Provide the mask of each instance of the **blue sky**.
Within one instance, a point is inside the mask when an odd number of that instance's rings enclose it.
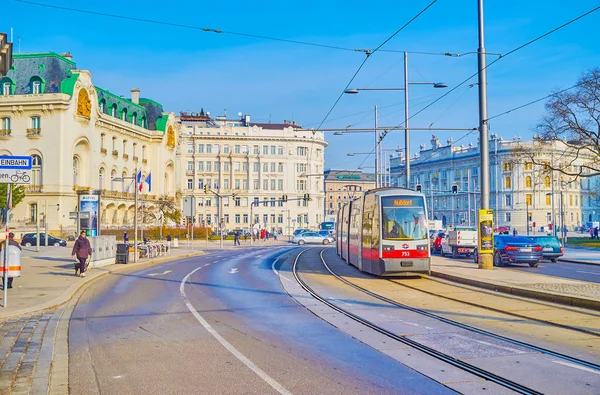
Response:
[[[2,14],[11,18],[0,18],[0,31],[14,30],[15,52],[19,36],[21,52],[71,52],[79,68],[91,70],[95,84],[118,94],[129,95],[129,88],[140,87],[142,95],[163,103],[166,110],[176,112],[203,108],[213,115],[245,113],[258,122],[293,120],[306,127],[317,127],[323,119],[364,58],[361,52],[336,50],[103,17],[41,7],[9,0],[3,0]],[[50,4],[133,17],[351,48],[375,48],[431,1],[263,1],[118,1],[86,2],[67,0],[38,0]],[[600,25],[600,10],[567,27],[499,61],[488,69],[489,116],[495,115],[574,84],[583,71],[600,65],[600,47],[596,26]],[[485,5],[487,52],[505,53],[599,5],[599,1],[583,0],[568,2],[560,0],[488,0]],[[473,0],[440,0],[381,49],[402,51],[467,53],[477,50],[477,2]],[[379,105],[379,125],[397,125],[403,121],[403,91],[344,94],[322,127],[368,127],[374,124],[373,106]],[[464,85],[412,119],[409,126],[471,128],[478,124],[477,88]],[[457,58],[413,53],[409,55],[409,82],[442,81],[452,88],[476,71],[477,59],[475,54]],[[401,87],[403,83],[402,53],[378,52],[372,55],[354,81],[351,87]],[[354,169],[366,159],[364,166],[372,165],[373,160],[364,156],[347,157],[346,153],[372,151],[373,133],[337,136],[327,133],[326,167]],[[531,138],[533,128],[544,112],[543,102],[490,121],[490,131],[506,138],[517,136]],[[409,107],[412,115],[445,92],[428,86],[412,85],[410,89]],[[416,153],[420,144],[428,144],[432,133],[413,131],[411,150]],[[403,145],[403,132],[397,131],[386,136],[383,148],[390,149]],[[443,143],[450,137],[458,141],[466,132],[444,131],[436,133]],[[477,134],[462,138],[461,143],[477,142]]]

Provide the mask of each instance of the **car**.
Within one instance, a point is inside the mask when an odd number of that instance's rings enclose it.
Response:
[[[312,232],[308,231],[309,232],[304,232],[294,236],[292,242],[299,245],[310,244],[322,244],[326,245],[335,241],[332,237],[328,236],[323,236],[316,232]]]
[[[29,247],[37,245],[36,240],[36,233],[29,233],[23,235],[20,245]],[[67,243],[65,240],[57,238],[51,235],[48,235],[48,246],[59,246],[66,247]],[[40,232],[40,238],[39,242],[40,246],[45,246],[45,234]]]
[[[445,232],[441,231],[437,233],[430,246],[431,247],[430,249],[432,253],[441,253],[442,249],[441,245],[442,241],[445,236]]]
[[[298,229],[294,230],[293,236],[296,236],[302,233],[307,232],[310,230],[308,229]]]
[[[556,263],[560,257],[564,255],[564,248],[558,238],[559,237],[543,235],[539,236],[527,236],[542,247],[543,251],[543,259],[548,259],[552,262]]]
[[[501,226],[494,229],[494,233],[501,234],[505,234],[503,233],[509,232],[509,228],[505,226]]]
[[[503,266],[507,263],[527,263],[531,267],[537,267],[543,258],[543,248],[537,243],[533,241],[530,237],[517,235],[494,235],[494,248],[493,265],[499,267]],[[474,262],[478,264],[478,253],[475,249],[474,258]]]
[[[320,235],[324,237],[330,237],[334,239],[335,241],[335,237],[334,234],[332,234],[331,230],[321,230],[317,233]]]

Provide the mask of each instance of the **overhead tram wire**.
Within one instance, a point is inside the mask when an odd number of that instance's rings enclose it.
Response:
[[[571,24],[600,9],[600,5],[580,15],[557,27],[525,43],[515,48],[504,54],[499,55],[499,57],[485,66],[481,70],[485,70],[500,60],[528,46],[553,33]],[[471,79],[479,74],[479,71],[477,71],[450,90],[411,116],[409,120],[421,113],[466,83]],[[388,133],[403,125],[404,121],[395,127],[386,132],[383,133],[379,143],[383,140]]]

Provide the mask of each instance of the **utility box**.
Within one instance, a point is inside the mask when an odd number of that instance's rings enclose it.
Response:
[[[124,243],[118,243],[116,246],[116,263],[119,264],[128,264],[129,262],[129,245]]]

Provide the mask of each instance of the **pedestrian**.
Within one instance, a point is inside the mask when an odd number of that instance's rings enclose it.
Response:
[[[244,240],[247,241],[248,237],[248,233],[246,232],[244,232]]]
[[[234,246],[236,245],[240,245],[240,241],[239,238],[240,236],[239,231],[235,231],[234,236]]]
[[[123,239],[125,244],[129,244],[128,243],[129,238],[127,232],[124,232]]]
[[[13,246],[17,247],[20,251],[22,250],[20,246],[14,239],[14,233],[10,232],[9,237],[8,243],[9,247]],[[9,289],[13,287],[13,278],[11,275],[11,270],[8,271],[7,283]],[[4,252],[3,247],[4,249],[7,240],[3,240],[0,244],[0,253],[2,257],[0,260],[3,261],[4,257]],[[9,263],[6,265],[9,269],[12,263],[10,258],[11,256],[9,248]],[[2,289],[4,289],[4,276],[2,272]]]
[[[92,255],[92,249],[89,241],[86,237],[86,231],[81,231],[80,235],[75,244],[72,251],[72,256],[76,256],[78,263],[75,269],[75,275],[78,275],[78,272],[80,272],[79,277],[85,277],[86,264],[86,260]]]
[[[278,236],[277,232],[274,232],[273,235],[274,240],[276,243]]]
[[[594,238],[597,239],[598,239],[598,235],[599,229],[597,226],[594,229]]]
[[[590,235],[591,239],[594,239],[595,229],[592,227],[590,227]]]
[[[516,228],[514,228],[513,231],[513,236],[517,236],[518,233]]]

